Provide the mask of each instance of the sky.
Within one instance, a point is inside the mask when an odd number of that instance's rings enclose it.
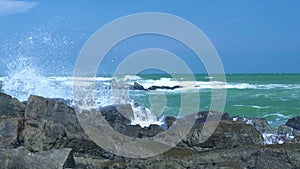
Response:
[[[5,0],[0,0],[0,74],[5,74],[10,69],[26,64],[37,67],[38,71],[48,74],[67,74],[73,71],[76,60],[81,49],[90,36],[106,24],[120,17],[141,12],[161,12],[178,16],[190,22],[200,29],[210,40],[216,49],[223,64],[226,73],[300,73],[300,1],[296,0],[283,1],[279,0],[228,0],[224,1],[220,0],[213,1],[209,0],[191,0],[187,1],[179,0],[153,0],[149,1],[143,0],[111,0],[107,1],[89,0],[66,0],[62,1],[56,0],[17,1]],[[168,50],[181,56],[182,58],[195,73],[202,73],[206,70],[187,47],[169,38],[148,35],[143,37],[135,37],[121,43],[110,52],[102,64],[102,71],[109,72],[114,68],[129,54],[139,49],[154,47]]]

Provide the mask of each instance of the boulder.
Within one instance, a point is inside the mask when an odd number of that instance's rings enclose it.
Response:
[[[183,117],[180,119],[187,119],[196,118],[195,122],[192,128],[189,133],[186,137],[182,142],[178,144],[178,147],[183,147],[196,150],[200,152],[213,150],[220,149],[224,149],[236,147],[240,147],[246,145],[250,145],[254,144],[263,145],[263,139],[260,133],[251,125],[243,121],[237,122],[233,122],[230,117],[228,113],[223,113],[211,111],[206,111],[204,112],[199,112],[198,114],[194,114]],[[201,142],[202,138],[201,137],[202,129],[204,124],[215,124],[217,119],[218,116],[220,120],[216,129],[212,135],[205,142]],[[164,121],[165,123],[165,128],[169,128],[177,119],[173,117],[165,117]],[[208,115],[213,115],[211,116],[217,118],[207,119]]]
[[[0,119],[0,146],[5,147],[17,147],[23,145],[23,137],[21,132],[23,131],[24,127],[24,120],[15,118],[12,118],[8,119]]]
[[[166,116],[165,118],[164,116],[163,123],[164,121],[163,127],[166,129],[170,128],[176,120],[176,118],[172,116]]]
[[[200,111],[202,112],[198,112],[198,114],[197,114],[195,123],[197,124],[199,123],[203,123],[207,121],[208,120],[207,118],[210,114],[211,116],[212,117],[216,117],[220,116],[221,117],[220,120],[224,120],[231,121],[231,118],[229,114],[228,113],[224,113],[213,111]],[[214,118],[212,119],[209,120],[218,120]]]
[[[117,105],[101,107],[100,110],[101,113],[104,117],[107,122],[113,127],[117,128],[117,126],[122,126],[129,125],[131,124],[131,120],[134,116],[132,108],[130,104],[119,104]]]
[[[9,117],[18,118],[22,118],[24,117],[24,113],[25,111],[26,105],[22,103],[16,99],[6,94],[0,92],[0,119],[3,118],[11,118]]]
[[[142,85],[137,82],[134,82],[134,85],[129,87],[131,90],[148,90],[146,89],[142,86]]]
[[[142,85],[136,82],[134,82],[134,89],[137,90],[146,90]]]
[[[124,134],[131,137],[137,138],[152,137],[159,133],[165,131],[159,125],[155,125],[153,124],[148,127],[143,128],[139,125],[130,125],[125,128],[122,134]]]
[[[284,138],[282,139],[287,141],[284,142],[296,143],[299,143],[300,141],[300,131],[286,125],[281,125],[278,129],[278,135]]]
[[[232,121],[239,122],[243,122],[243,121],[254,126],[257,130],[258,131],[262,134],[267,133],[273,133],[275,132],[274,129],[271,128],[268,123],[264,118],[245,118],[237,116],[236,116],[232,118]]]
[[[248,123],[249,123],[255,127],[261,134],[264,133],[272,133],[274,132],[270,126],[269,125],[267,121],[263,118],[248,118]]]
[[[194,125],[201,124],[207,121],[207,119],[208,115],[212,115],[212,117],[221,116],[220,120],[226,120],[230,121],[231,119],[229,114],[227,113],[222,113],[214,111],[202,111],[195,114],[193,114],[181,117],[181,119],[185,119],[190,120],[196,119]],[[167,129],[172,126],[172,124],[178,119],[172,116],[167,116],[163,118],[164,125],[162,126],[166,129]]]
[[[253,119],[232,121],[228,113],[222,113],[211,111],[201,112],[181,118],[169,117],[164,118],[164,126],[153,125],[143,128],[138,125],[130,125],[133,117],[133,113],[131,105],[119,105],[103,107],[98,110],[90,110],[79,113],[80,119],[77,116],[76,111],[65,102],[58,99],[48,99],[36,96],[30,96],[29,100],[25,104],[5,94],[0,93],[0,168],[121,168],[240,168],[300,168],[300,132],[298,128],[299,121],[297,117],[289,120],[286,125],[279,127],[278,131],[278,135],[289,136],[293,136],[293,140],[281,145],[263,145],[263,139],[260,133],[274,132],[264,119]],[[196,119],[195,123],[186,137],[176,146],[164,153],[156,156],[145,159],[120,157],[104,150],[95,144],[85,132],[82,127],[82,120],[96,129],[104,125],[110,125],[114,129],[122,134],[136,138],[152,137],[162,132],[171,127],[174,122],[181,124],[183,120]],[[207,119],[208,115],[212,115],[212,117],[220,117],[220,121],[213,134],[206,141],[202,142],[201,135],[204,124],[215,124],[217,118]],[[178,129],[169,139],[177,138],[182,134],[180,129],[183,125],[178,125]]]
[[[24,116],[26,105],[6,94],[0,92],[0,146],[5,147],[17,147],[23,145],[23,138],[22,131],[24,128]]]
[[[105,151],[92,140],[91,140],[82,127],[82,121],[87,120],[88,123],[95,126],[103,123],[98,123],[99,115],[92,111],[84,111],[80,113],[81,121],[79,122],[74,109],[56,100],[43,98],[38,96],[30,96],[29,101],[28,99],[25,115],[26,119],[24,132],[24,144],[30,151],[34,152],[45,151],[64,148],[71,148],[75,155],[81,156],[81,155],[94,157],[108,159],[114,158],[115,155]],[[130,121],[118,112],[117,106],[108,106],[96,111],[97,113],[101,112],[107,123],[113,127],[116,131],[122,132],[126,126],[130,124]],[[124,108],[129,106],[123,105],[118,105],[118,108]],[[128,109],[128,117],[130,113]]]
[[[277,134],[280,135],[288,136],[292,136],[293,134],[294,129],[293,128],[286,125],[283,125],[279,126],[279,127],[277,131]]]
[[[298,116],[293,118],[292,118],[287,121],[286,124],[288,126],[293,128],[297,130],[300,130],[300,116]]]
[[[40,168],[54,169],[73,168],[75,167],[75,163],[73,158],[71,154],[71,149],[62,149],[50,151],[36,153],[32,153],[25,148],[23,147],[18,147],[20,148],[12,149],[1,149],[0,147],[0,168],[12,168],[33,169],[42,169]]]
[[[84,132],[76,116],[74,109],[62,103],[57,101],[36,96],[30,96],[29,101],[28,99],[25,115],[26,120],[25,124],[24,137],[24,143],[27,148],[32,151],[43,151],[68,147],[73,148],[80,149],[86,140],[90,142],[87,135]]]
[[[191,130],[187,136],[179,146],[194,149],[200,152],[205,151],[209,151],[219,149],[230,149],[236,147],[240,147],[246,145],[251,145],[255,144],[262,145],[263,143],[263,139],[259,132],[251,125],[247,124],[244,122],[242,122],[220,121],[216,129],[212,135],[205,142],[201,143],[201,134],[204,123],[196,123]],[[208,123],[210,122],[205,122]]]

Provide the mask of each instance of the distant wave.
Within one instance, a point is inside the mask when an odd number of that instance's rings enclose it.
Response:
[[[22,72],[16,73],[12,75],[4,77],[0,77],[0,79],[3,83],[3,90],[9,94],[21,100],[27,100],[30,94],[41,95],[45,97],[51,97],[71,99],[72,93],[73,82],[76,82],[76,85],[89,86],[94,83],[97,84],[107,86],[111,85],[112,77],[75,77],[77,78],[69,77],[43,77],[39,75],[34,71],[27,70]],[[260,84],[238,83],[225,83],[217,81],[177,81],[171,78],[161,78],[157,80],[151,79],[143,79],[138,76],[126,75],[123,80],[123,83],[130,85],[137,82],[144,86],[144,88],[148,88],[152,86],[167,86],[171,87],[176,86],[180,86],[182,87],[168,92],[173,92],[189,90],[202,89],[254,89],[259,90],[282,89],[300,89],[300,84]],[[266,107],[260,107],[254,105],[253,108],[261,109]]]
[[[250,105],[232,105],[235,107],[249,107],[257,109],[267,109],[271,107],[269,106],[264,106]]]

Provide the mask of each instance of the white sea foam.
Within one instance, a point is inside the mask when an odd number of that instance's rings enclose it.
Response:
[[[253,105],[250,107],[257,109],[266,109],[271,107],[268,106],[259,106]]]
[[[293,118],[292,117],[291,115],[286,115],[279,113],[271,113],[269,114],[263,115],[262,118],[266,118],[271,116],[275,116],[285,119]]]
[[[235,107],[249,107],[257,109],[267,109],[271,107],[269,106],[264,106],[250,105],[232,105]]]
[[[246,105],[234,105],[232,106],[239,107],[244,107]]]
[[[132,81],[141,80],[142,78],[136,75],[125,75],[123,79],[125,81]]]
[[[152,86],[167,86],[171,87],[176,86],[180,86],[182,87],[175,90],[199,89],[256,89],[260,90],[281,89],[300,89],[300,84],[260,84],[240,83],[230,83],[215,81],[176,81],[175,79],[171,78],[161,78],[157,80],[149,79],[150,80],[141,79],[137,79],[136,81],[142,85],[145,87],[143,88],[148,88]]]
[[[131,102],[131,103],[133,110],[134,114],[134,118],[131,120],[131,124],[133,125],[137,125],[138,124],[142,127],[147,127],[151,125],[152,124],[162,125],[163,123],[162,121],[158,119],[156,115],[152,113],[149,109],[141,106],[135,106],[133,102]]]
[[[70,82],[65,80],[64,78],[59,80],[41,76],[33,69],[24,69],[20,71],[12,74],[12,75],[5,77],[1,77],[1,81],[3,82],[3,88],[4,92],[22,101],[26,101],[30,95],[37,95],[49,98],[58,98],[71,99],[72,93],[72,86]]]

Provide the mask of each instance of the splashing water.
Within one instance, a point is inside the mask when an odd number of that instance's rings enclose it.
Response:
[[[2,70],[6,76],[1,77],[0,80],[3,84],[2,90],[6,93],[22,101],[27,100],[30,95],[39,95],[45,97],[70,99],[71,94],[71,84],[65,84],[64,79],[55,79],[44,76],[45,74],[49,74],[50,70],[56,70],[58,74],[65,73],[61,70],[65,69],[65,59],[69,53],[68,46],[74,43],[68,37],[59,35],[54,32],[49,32],[38,29],[33,29],[33,31],[21,36],[20,39],[14,38],[12,38],[5,42],[1,46],[0,62],[3,65]],[[48,30],[53,30],[53,27],[49,27]]]
[[[133,118],[131,123],[132,125],[136,125],[138,124],[142,127],[147,127],[151,125],[152,124],[162,125],[163,124],[162,120],[159,120],[156,115],[152,113],[149,109],[142,106],[140,106],[136,104],[132,101],[131,103],[133,110],[134,114],[134,118]]]
[[[0,62],[5,66],[3,66],[6,76],[0,76],[0,80],[2,84],[2,90],[6,93],[22,101],[26,101],[30,95],[36,95],[48,98],[60,98],[68,100],[73,100],[73,79],[70,75],[73,73],[68,73],[66,66],[70,66],[70,56],[74,57],[75,54],[70,53],[70,46],[75,43],[69,38],[55,33],[53,27],[49,27],[50,31],[45,31],[41,29],[35,29],[19,39],[13,38],[1,45]],[[96,81],[95,95],[96,100],[95,103],[97,107],[100,107],[115,104],[119,104],[120,102],[116,103],[115,101],[121,98],[114,98],[109,90],[112,79],[96,77],[96,78],[91,79]],[[131,103],[134,115],[134,119],[132,119],[132,125],[139,124],[143,127],[148,126],[151,124],[160,124],[156,116],[148,109],[144,107],[134,105],[134,101],[130,100],[122,100],[126,105]],[[130,76],[127,76],[127,80],[137,80]],[[69,74],[69,76],[57,76],[61,75]],[[56,76],[48,76],[53,74]]]

